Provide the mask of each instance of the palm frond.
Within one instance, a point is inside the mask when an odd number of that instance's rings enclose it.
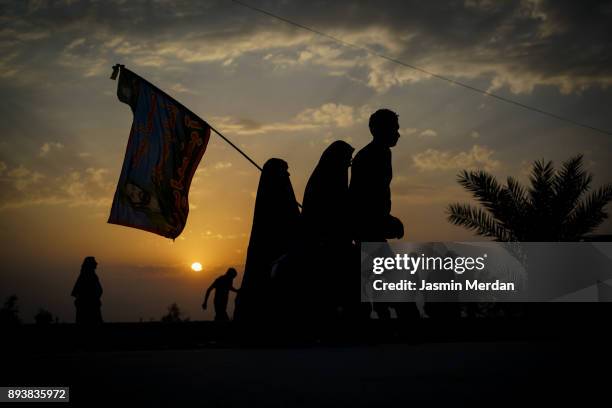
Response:
[[[612,199],[612,184],[606,184],[588,195],[583,201],[578,204],[574,210],[569,216],[564,229],[564,240],[572,241],[580,239],[583,235],[591,232],[601,224],[604,220],[608,218],[608,214],[605,208]]]
[[[512,177],[507,177],[507,186],[508,196],[514,203],[514,205],[522,207],[526,204],[526,190],[516,179]]]
[[[582,197],[589,192],[593,178],[592,174],[584,169],[583,155],[579,154],[566,160],[557,172],[552,161],[534,161],[530,177],[530,185],[527,190],[514,178],[508,177],[506,186],[500,185],[492,175],[484,171],[470,171],[464,170],[457,176],[457,182],[474,196],[482,208],[457,203],[447,206],[448,219],[452,224],[462,226],[483,236],[494,238],[499,241],[576,241],[599,226],[608,216],[606,206],[612,199],[612,184],[605,185],[590,194],[581,202]]]
[[[533,167],[529,179],[531,184],[528,191],[529,203],[529,213],[527,217],[527,221],[530,226],[528,235],[522,239],[532,241],[547,241],[558,232],[560,222],[555,217],[552,212],[555,195],[554,186],[555,170],[552,161],[545,162],[544,160],[533,162]]]
[[[583,169],[583,154],[578,154],[564,162],[561,169],[556,174],[553,181],[553,186],[555,193],[553,212],[556,218],[564,220],[570,214],[578,203],[581,196],[589,190],[592,179],[592,175]]]
[[[548,211],[554,195],[553,180],[554,182],[555,172],[552,161],[545,162],[541,160],[534,162],[531,174],[529,178],[531,185],[529,192],[530,200],[535,210]]]
[[[499,184],[494,176],[482,170],[476,171],[469,171],[464,170],[458,175],[457,182],[467,190],[472,193],[473,197],[486,209],[488,210],[495,219],[503,224],[507,223],[509,219],[509,215],[505,206],[505,197],[503,187]]]
[[[507,177],[507,184],[504,190],[504,206],[508,215],[508,219],[506,223],[507,227],[511,228],[516,238],[522,241],[527,235],[528,231],[532,226],[529,221],[530,207],[530,203],[527,197],[526,189],[513,177]]]
[[[492,216],[482,209],[471,206],[467,204],[454,203],[449,205],[447,209],[448,219],[452,224],[464,227],[475,232],[479,235],[494,238],[498,241],[509,241],[514,240],[511,232],[493,218]]]

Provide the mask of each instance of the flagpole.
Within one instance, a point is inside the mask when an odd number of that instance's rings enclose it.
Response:
[[[227,138],[207,122],[206,122],[211,130],[213,131],[235,149],[244,157],[258,169],[262,172],[264,170],[245,153]]]
[[[226,137],[217,130],[206,121],[201,118],[171,96],[148,81],[147,81],[154,89],[167,97],[173,101],[182,108],[208,125],[210,129],[214,132],[236,150],[252,164],[260,171],[263,171],[262,167],[260,166],[253,160],[243,151]],[[122,69],[128,69],[122,64],[116,64],[112,67],[113,71],[109,79],[116,80],[117,76]],[[131,71],[130,72],[134,75],[143,79],[143,78]]]

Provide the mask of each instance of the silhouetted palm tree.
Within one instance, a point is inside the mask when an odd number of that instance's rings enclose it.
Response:
[[[606,184],[596,190],[589,193],[593,175],[583,169],[583,155],[577,155],[564,162],[560,170],[555,170],[552,161],[535,161],[530,176],[530,188],[526,189],[514,178],[508,177],[506,185],[500,185],[494,176],[484,171],[462,171],[458,176],[457,182],[471,193],[482,207],[477,207],[467,204],[453,203],[447,208],[448,220],[453,224],[463,226],[474,231],[479,235],[493,238],[498,241],[541,241],[578,241],[586,234],[590,233],[608,217],[605,207],[612,199],[612,184]]]
[[[160,321],[166,323],[174,323],[187,322],[190,320],[189,317],[184,317],[183,313],[177,303],[173,303],[167,307],[168,313],[162,317]]]
[[[54,317],[52,313],[45,309],[41,308],[39,308],[39,309],[35,316],[34,317],[35,323],[38,325],[48,325],[54,322]]]
[[[0,326],[15,326],[21,324],[21,320],[19,316],[18,297],[15,295],[10,295],[6,300],[4,304],[0,309]]]

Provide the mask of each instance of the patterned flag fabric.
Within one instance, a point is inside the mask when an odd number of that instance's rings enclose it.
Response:
[[[129,105],[133,113],[133,120],[125,157],[121,173],[115,194],[108,222],[141,229],[174,239],[181,233],[185,225],[189,211],[188,194],[193,175],[206,149],[210,134],[210,127],[203,120],[196,116],[172,98],[142,78],[127,69],[122,68],[117,93],[119,100]]]

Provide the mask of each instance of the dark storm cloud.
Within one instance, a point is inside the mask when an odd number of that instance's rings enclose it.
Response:
[[[251,1],[254,5],[353,42],[364,45],[442,74],[463,78],[487,78],[492,89],[507,86],[515,93],[530,92],[537,84],[556,86],[566,93],[592,86],[608,86],[612,81],[612,46],[611,1],[593,2],[527,0],[512,2],[473,0],[441,2],[401,1],[354,2],[303,2],[283,1]],[[310,64],[327,67],[331,75],[350,75],[373,88],[380,90],[424,79],[421,75],[398,66],[337,45],[228,1],[193,2],[171,1],[143,2],[88,2],[58,1],[54,2],[11,2],[2,5],[1,20],[5,28],[0,33],[0,47],[5,55],[0,65],[0,77],[9,78],[21,70],[33,71],[32,62],[48,61],[42,67],[55,64],[78,70],[87,76],[99,75],[116,59],[138,65],[181,70],[187,64],[216,62],[229,66],[244,55],[258,55],[271,64],[286,66]]]

